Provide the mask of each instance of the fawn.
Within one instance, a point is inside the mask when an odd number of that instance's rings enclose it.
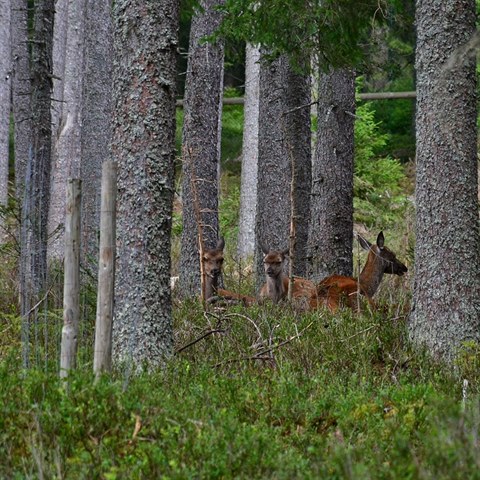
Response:
[[[288,255],[289,249],[279,251],[275,250],[271,250],[260,242],[260,246],[264,254],[264,268],[266,276],[266,282],[262,287],[259,293],[260,301],[269,298],[275,304],[287,296],[289,285],[289,278],[283,272],[283,268],[286,256]],[[315,284],[309,280],[299,277],[294,277],[292,297],[297,299],[302,297],[308,299],[315,293]]]
[[[203,255],[202,261],[205,275],[205,300],[211,302],[219,298],[231,301],[240,301],[247,306],[251,305],[255,302],[255,298],[229,291],[218,287],[218,280],[222,272],[224,257],[223,252],[225,244],[224,239],[220,238],[217,243],[216,247],[213,249],[205,249]]]

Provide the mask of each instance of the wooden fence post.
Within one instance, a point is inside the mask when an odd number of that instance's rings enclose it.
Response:
[[[60,377],[63,378],[67,376],[70,370],[76,366],[76,358],[78,342],[80,276],[80,229],[81,207],[81,179],[67,179],[65,234],[64,282],[64,303],[63,316],[64,324],[62,330],[60,368]]]
[[[103,371],[110,371],[111,367],[112,337],[112,329],[114,294],[114,280],[116,249],[116,164],[112,161],[104,161],[102,175],[101,200],[100,235],[100,246],[98,268],[98,288],[94,356],[94,371],[97,377]]]

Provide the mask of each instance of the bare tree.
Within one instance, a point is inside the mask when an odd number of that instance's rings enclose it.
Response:
[[[309,276],[317,281],[331,274],[335,273],[348,276],[352,274],[353,211],[354,125],[355,97],[354,71],[346,69],[337,69],[320,75],[318,99],[318,122],[315,152],[313,160],[312,191],[308,253],[309,259]]]
[[[240,258],[245,259],[254,253],[255,241],[255,221],[257,193],[258,147],[259,87],[260,65],[260,48],[251,44],[246,44],[244,119],[242,157],[240,210],[238,244],[238,254]]]
[[[223,85],[224,48],[222,42],[212,43],[204,41],[205,37],[214,33],[221,21],[221,13],[216,9],[224,0],[203,0],[194,15],[191,26],[188,63],[185,91],[183,134],[183,171],[182,190],[183,212],[183,227],[181,243],[180,274],[180,287],[184,295],[191,296],[200,293],[200,276],[199,249],[204,247],[210,249],[215,247],[219,235],[218,216],[218,204],[220,157],[221,108]]]
[[[441,2],[430,0],[416,1],[417,40],[416,55],[417,87],[416,131],[417,147],[415,276],[413,305],[410,320],[410,334],[415,343],[426,346],[434,355],[452,359],[466,340],[480,341],[480,246],[477,159],[477,127],[475,54],[476,4],[474,0],[448,0]]]
[[[0,0],[0,56],[1,60],[0,65],[0,205],[6,205],[8,197],[9,148],[9,132],[11,99],[11,72],[12,68],[11,61],[11,36],[10,25],[11,9],[10,0]]]
[[[158,365],[172,352],[173,342],[170,288],[170,240],[172,211],[175,144],[175,86],[178,14],[178,2],[174,0],[159,2],[155,0],[142,1],[118,0],[114,6],[114,113],[112,154],[118,163],[117,257],[115,293],[115,321],[113,333],[113,359],[117,364],[127,362],[137,368],[143,364]]]
[[[54,139],[54,163],[52,171],[52,182],[48,221],[51,238],[48,248],[48,256],[50,260],[63,258],[64,252],[64,243],[63,226],[65,214],[65,190],[68,177],[80,178],[81,159],[82,155],[81,147],[82,111],[84,80],[84,56],[86,4],[86,0],[80,0],[68,3],[68,9],[59,10],[59,13],[67,14],[67,33],[63,69],[63,82],[59,86],[63,84],[62,105],[57,134]],[[59,69],[61,74],[62,64]]]

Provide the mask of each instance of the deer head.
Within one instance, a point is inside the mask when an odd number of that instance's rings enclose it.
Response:
[[[282,273],[284,261],[289,252],[288,248],[284,250],[279,251],[275,250],[271,250],[265,246],[262,242],[259,242],[261,248],[264,255],[264,260],[263,258],[265,274],[269,277],[278,277]]]
[[[224,260],[223,251],[225,244],[224,238],[220,238],[217,243],[216,247],[210,250],[205,248],[202,260],[203,262],[205,275],[210,278],[216,280],[220,275],[222,271],[223,262]]]
[[[372,263],[378,266],[378,269],[383,273],[393,274],[401,276],[408,271],[408,268],[401,262],[397,259],[395,254],[384,245],[385,241],[383,232],[381,231],[377,237],[376,244],[373,245],[365,239],[358,235],[357,238],[363,249],[369,252],[367,263]]]

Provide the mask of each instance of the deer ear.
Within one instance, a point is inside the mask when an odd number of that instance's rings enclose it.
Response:
[[[377,245],[380,249],[384,248],[384,235],[382,230],[378,235],[376,243]]]
[[[269,252],[269,250],[263,242],[263,241],[259,239],[258,242],[258,246],[259,244],[260,248],[264,254],[265,255],[267,255]]]
[[[357,234],[357,239],[361,247],[365,250],[370,250],[371,246],[370,242],[361,236]]]
[[[220,237],[217,242],[216,249],[219,250],[223,250],[225,246],[225,241],[223,237]]]

